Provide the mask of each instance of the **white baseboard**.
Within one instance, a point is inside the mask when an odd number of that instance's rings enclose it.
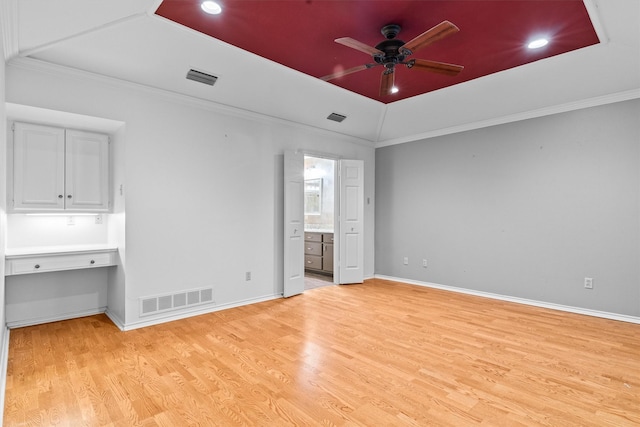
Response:
[[[105,313],[107,307],[99,307],[99,308],[75,312],[71,312],[57,315],[19,320],[7,322],[7,327],[11,329],[16,328],[60,321],[72,319],[74,318],[90,316],[98,314]]]
[[[640,317],[626,315],[570,306],[563,305],[503,295],[468,289],[426,282],[381,275],[375,275],[375,278],[437,289],[477,296],[521,304],[562,311],[620,321],[631,323],[640,324]]]
[[[105,314],[114,324],[117,327],[122,331],[126,330],[125,329],[125,326],[123,321],[114,313],[107,308],[105,312]]]
[[[194,309],[177,312],[167,313],[167,315],[124,324],[124,325],[119,324],[114,321],[121,330],[127,331],[160,324],[182,319],[195,316],[242,306],[282,298],[282,295],[271,295],[238,301],[231,303],[212,306],[202,306],[198,309]],[[106,312],[112,321],[115,320]]]

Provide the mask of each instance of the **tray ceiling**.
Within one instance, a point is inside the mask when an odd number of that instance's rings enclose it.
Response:
[[[2,0],[0,6],[7,79],[7,102],[63,110],[67,104],[41,105],[35,89],[31,97],[13,92],[12,78],[34,71],[52,73],[82,81],[86,78],[135,87],[231,114],[248,114],[257,119],[327,131],[346,136],[351,141],[378,147],[632,98],[640,97],[640,3],[636,0],[502,0],[377,1],[305,0],[220,0],[224,11],[216,17],[202,15],[198,1],[190,0],[113,0],[106,3],[95,0]],[[461,31],[418,50],[412,57],[460,64],[466,67],[456,78],[416,70],[398,69],[396,82],[401,92],[385,99],[378,98],[381,66],[326,83],[319,78],[335,70],[369,62],[369,55],[333,42],[336,37],[350,37],[372,46],[383,39],[379,29],[390,22],[403,26],[399,37],[405,42],[444,20],[451,20]],[[544,50],[528,51],[523,45],[539,32],[550,33],[551,42]],[[185,78],[190,68],[217,76],[215,86],[204,85]],[[333,112],[346,117],[341,123],[327,119]],[[110,119],[123,120],[115,111]]]
[[[582,0],[488,1],[373,1],[367,0],[327,1],[221,0],[222,13],[215,15],[205,14],[200,6],[202,0],[163,0],[156,14],[230,44],[314,77],[320,77],[374,61],[369,55],[333,42],[339,37],[351,37],[372,47],[385,39],[380,30],[386,24],[399,24],[402,28],[397,38],[406,42],[446,19],[460,28],[459,32],[435,42],[417,51],[410,57],[463,65],[465,69],[455,77],[397,66],[395,80],[398,93],[379,96],[380,79],[383,67],[379,66],[332,80],[332,84],[375,100],[388,103],[426,93],[592,45],[599,41]],[[549,38],[549,45],[539,49],[528,49],[527,44],[533,39],[543,36]]]

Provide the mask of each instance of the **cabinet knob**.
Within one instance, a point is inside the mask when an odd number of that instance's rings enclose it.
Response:
[[[95,260],[91,260],[90,263],[91,264],[95,264]]]
[[[67,198],[70,199],[72,198],[72,195],[68,194],[70,195],[67,195]]]
[[[39,269],[40,267],[39,263],[38,265],[37,263],[34,267],[35,269]]]
[[[58,195],[58,198],[63,198],[63,195],[59,194],[61,195]]]

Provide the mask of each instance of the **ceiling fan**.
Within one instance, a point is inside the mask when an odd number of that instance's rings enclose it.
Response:
[[[391,94],[394,86],[395,70],[396,65],[404,65],[410,69],[414,68],[447,75],[455,76],[463,70],[464,66],[422,59],[406,59],[418,50],[436,41],[459,31],[458,27],[448,21],[444,21],[406,43],[396,38],[402,27],[396,24],[385,25],[381,30],[386,39],[373,47],[354,39],[347,37],[335,39],[335,42],[371,55],[375,62],[358,66],[321,77],[322,80],[326,81],[378,66],[383,66],[384,70],[381,77],[380,90],[380,96]]]

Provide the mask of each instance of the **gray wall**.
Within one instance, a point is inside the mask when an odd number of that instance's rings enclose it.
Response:
[[[634,316],[640,315],[640,100],[634,100],[378,149],[376,153],[375,268],[376,274],[576,307]],[[594,290],[584,289],[584,277],[594,278]],[[403,265],[403,257],[409,257],[409,265]],[[425,257],[429,266],[421,267]]]

